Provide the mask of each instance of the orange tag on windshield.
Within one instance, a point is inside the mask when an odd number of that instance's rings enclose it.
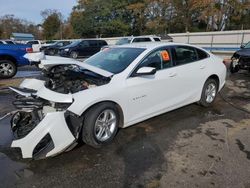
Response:
[[[163,61],[169,61],[170,60],[169,53],[166,51],[162,51],[161,54]]]

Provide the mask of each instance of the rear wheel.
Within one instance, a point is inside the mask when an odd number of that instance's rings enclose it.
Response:
[[[82,138],[85,143],[92,146],[93,147],[97,148],[101,146],[109,143],[112,141],[116,134],[118,129],[119,119],[119,114],[117,109],[115,105],[111,103],[101,103],[91,108],[85,115],[83,127],[82,132]]]
[[[217,95],[218,89],[218,84],[216,80],[212,79],[208,79],[205,83],[203,87],[202,95],[200,101],[199,100],[200,105],[205,106],[203,107],[207,107],[211,105],[214,101]]]
[[[70,57],[74,59],[77,59],[78,57],[78,53],[74,51],[73,50],[70,54]]]
[[[14,77],[17,71],[17,67],[16,67],[15,63],[11,62],[13,61],[7,60],[0,60],[0,78],[9,78]]]

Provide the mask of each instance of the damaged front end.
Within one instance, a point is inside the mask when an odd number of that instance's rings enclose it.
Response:
[[[66,123],[66,119],[68,119],[68,113],[66,113],[66,110],[71,103],[61,103],[51,102],[43,99],[34,94],[30,94],[30,96],[24,96],[18,95],[16,100],[12,104],[19,110],[12,116],[11,123],[11,128],[13,132],[14,139],[10,147],[17,147],[21,148],[23,158],[32,158],[39,159],[47,157],[56,155],[72,147],[76,141],[79,136],[74,133],[80,130],[81,123],[75,123],[74,126],[78,126],[78,130],[74,132],[70,131],[75,129],[68,127],[73,124]]]
[[[22,82],[19,88],[10,87],[10,89],[18,94],[13,104],[18,111],[12,116],[11,125],[14,137],[11,147],[16,147],[21,149],[23,159],[24,158],[32,158],[39,159],[56,155],[62,152],[70,150],[76,145],[79,138],[83,120],[81,116],[76,115],[68,110],[69,106],[74,103],[73,94],[91,88],[106,84],[110,81],[110,78],[104,77],[87,70],[83,70],[73,65],[61,65],[42,71],[45,77],[45,81],[34,79],[27,79]]]

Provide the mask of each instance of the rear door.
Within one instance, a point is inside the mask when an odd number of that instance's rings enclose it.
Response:
[[[201,93],[204,83],[208,76],[206,70],[207,59],[209,56],[205,52],[190,46],[174,46],[171,51],[173,59],[174,67],[174,73],[176,78],[174,87],[175,87],[177,93],[179,93],[175,99],[175,105],[180,106],[192,103],[197,101],[200,99]]]
[[[83,41],[79,44],[78,51],[79,56],[83,56],[81,57],[86,56],[89,54],[89,42],[86,40]]]

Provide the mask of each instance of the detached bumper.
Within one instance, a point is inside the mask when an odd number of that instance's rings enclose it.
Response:
[[[65,112],[55,112],[51,113],[48,113],[44,118],[28,135],[21,139],[15,140],[12,142],[11,147],[20,148],[22,153],[22,158],[43,158],[53,156],[58,154],[66,150],[74,143],[75,143],[76,139],[71,132],[67,125],[65,118]],[[43,146],[36,154],[39,144]]]

